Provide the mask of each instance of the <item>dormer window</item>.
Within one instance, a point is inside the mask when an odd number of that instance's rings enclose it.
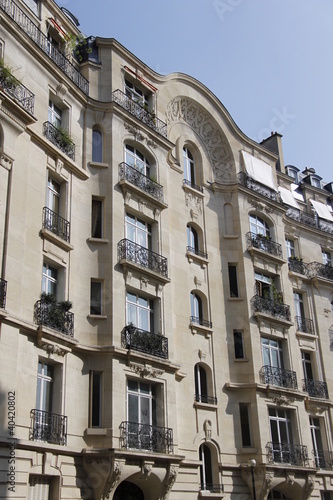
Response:
[[[298,174],[299,170],[297,167],[291,166],[286,166],[286,172],[288,175],[290,177],[294,179],[294,183],[297,184],[298,182]]]
[[[316,176],[312,175],[311,177],[310,175],[311,184],[312,186],[317,188],[321,188],[320,180],[321,179]]]

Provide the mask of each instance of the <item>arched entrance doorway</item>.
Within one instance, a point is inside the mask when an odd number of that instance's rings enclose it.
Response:
[[[269,500],[286,499],[288,498],[282,493],[277,490],[274,490],[274,489],[270,491],[267,498]]]
[[[134,484],[130,482],[126,481],[123,481],[117,488],[114,495],[113,500],[144,500],[144,495],[140,488]]]

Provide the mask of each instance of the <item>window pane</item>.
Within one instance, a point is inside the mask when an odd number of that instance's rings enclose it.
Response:
[[[91,281],[91,295],[90,310],[90,314],[95,315],[101,315],[102,313],[102,286],[101,282],[95,281]]]
[[[129,393],[128,398],[128,421],[131,422],[135,423],[139,423],[138,406],[138,396]]]
[[[240,416],[241,428],[242,438],[242,442],[243,446],[251,446],[250,430],[249,415],[249,405],[245,403],[240,403],[239,406]]]
[[[234,331],[234,344],[235,358],[238,359],[243,359],[244,357],[243,341],[243,337],[242,332],[238,331]]]
[[[91,229],[91,233],[92,237],[97,238],[101,238],[102,236],[102,201],[100,200],[93,199],[92,202],[92,212]]]
[[[98,162],[102,162],[103,158],[102,151],[102,145],[103,147],[102,140],[102,135],[101,131],[93,129],[92,134],[92,161]]]

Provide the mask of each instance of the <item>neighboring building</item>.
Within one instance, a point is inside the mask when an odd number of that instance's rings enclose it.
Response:
[[[333,215],[333,183],[324,183],[312,168],[301,173],[295,166],[284,166],[280,135],[276,133],[258,145],[242,133],[218,99],[199,82],[181,72],[161,77],[113,39],[91,38],[82,42],[75,17],[49,0],[0,0],[0,37],[2,62],[0,69],[0,247],[1,267],[0,296],[0,374],[1,498],[182,500],[204,498],[235,500],[256,499],[333,499],[332,407],[333,387]],[[74,59],[72,39],[81,39]]]

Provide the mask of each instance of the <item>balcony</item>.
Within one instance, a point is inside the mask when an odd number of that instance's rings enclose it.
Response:
[[[66,132],[61,130],[57,128],[47,121],[43,125],[43,135],[54,145],[75,162],[75,145]]]
[[[208,258],[208,254],[203,252],[196,248],[189,246],[186,247],[186,252],[189,253],[191,253],[197,256],[207,260]]]
[[[7,284],[7,281],[3,279],[0,278],[0,308],[5,309],[6,303]]]
[[[332,469],[333,467],[333,452],[331,451],[313,451],[315,464],[316,467],[322,469]]]
[[[190,180],[187,179],[183,179],[183,185],[191,188],[202,193],[203,193],[203,187],[197,185]]]
[[[308,465],[308,454],[306,446],[289,444],[290,443],[283,443],[269,442],[266,446],[267,453],[269,462],[272,462],[284,464],[288,464],[300,466],[304,466]]]
[[[153,197],[159,201],[163,202],[163,187],[159,184],[148,177],[142,173],[137,169],[123,162],[119,166],[119,179],[120,181],[124,180],[129,182],[146,193]]]
[[[286,215],[290,218],[296,221],[307,225],[313,228],[318,229],[329,234],[333,234],[333,223],[320,218],[316,215],[306,213],[293,208],[288,208]]]
[[[43,218],[42,225],[43,229],[46,229],[50,231],[54,234],[59,237],[63,240],[69,243],[70,239],[70,223],[59,215],[47,207],[43,207]]]
[[[252,309],[254,313],[262,313],[267,314],[271,316],[276,317],[285,321],[291,321],[290,307],[279,300],[273,300],[259,295],[255,295],[251,300]]]
[[[35,98],[34,94],[27,89],[23,84],[12,75],[9,72],[5,67],[0,65],[0,88],[4,90],[5,93],[15,101],[26,111],[33,116],[34,114],[34,102]]]
[[[150,250],[127,239],[122,239],[118,244],[118,260],[121,264],[124,261],[133,263],[138,265],[149,270],[159,274],[168,280],[168,272],[167,259],[164,257]]]
[[[193,325],[197,325],[201,326],[212,329],[212,322],[199,317],[194,316],[190,316],[190,323]]]
[[[244,172],[239,172],[237,176],[238,183],[243,186],[273,201],[280,202],[280,193],[276,192],[265,186],[255,181]]]
[[[302,260],[296,257],[290,257],[288,260],[288,267],[290,272],[292,272],[300,274],[308,277],[308,273],[307,264],[304,264]]]
[[[173,453],[173,433],[172,429],[163,427],[124,421],[120,426],[120,448],[131,449],[146,451],[168,454]]]
[[[161,135],[166,138],[167,136],[167,127],[166,123],[157,118],[153,113],[147,110],[142,106],[138,103],[130,98],[125,93],[118,89],[112,93],[112,101],[116,103],[135,117],[150,128]]]
[[[277,257],[282,258],[282,249],[281,245],[273,241],[269,238],[263,235],[250,232],[246,233],[247,243],[247,248],[255,248],[263,251]]]
[[[326,382],[309,379],[305,379],[301,382],[303,382],[303,391],[309,393],[307,394],[311,397],[325,399],[329,398],[327,385]]]
[[[66,57],[54,47],[43,32],[38,28],[18,5],[12,0],[0,0],[0,7],[19,27],[68,77],[79,88],[87,95],[89,94],[89,83]]]
[[[309,274],[309,277],[314,278],[318,277],[321,278],[327,279],[333,281],[333,267],[329,264],[324,264],[317,262],[313,262],[307,265]]]
[[[131,349],[147,354],[158,357],[164,359],[168,359],[168,339],[161,335],[154,334],[138,328],[132,325],[128,325],[123,329],[122,334],[122,346],[126,349]]]
[[[42,299],[37,301],[34,308],[34,320],[36,324],[53,329],[60,333],[69,337],[74,337],[74,314],[67,309],[71,307],[71,304],[67,302],[58,303],[54,302],[48,302]]]
[[[208,404],[217,405],[217,399],[216,397],[200,394],[195,394],[194,396],[195,402]]]
[[[266,384],[277,386],[289,389],[297,390],[298,387],[297,382],[296,372],[268,365],[264,365],[260,370],[259,374],[261,383]]]
[[[42,441],[54,444],[63,445],[67,445],[67,423],[68,419],[67,416],[57,414],[35,409],[30,410],[31,426],[29,432],[29,440]]]
[[[312,319],[304,318],[300,316],[296,316],[295,319],[296,328],[298,332],[306,333],[309,334],[313,335],[314,334],[314,330],[313,323]]]
[[[222,484],[202,483],[201,483],[200,486],[200,490],[212,493],[223,493],[224,489]]]

